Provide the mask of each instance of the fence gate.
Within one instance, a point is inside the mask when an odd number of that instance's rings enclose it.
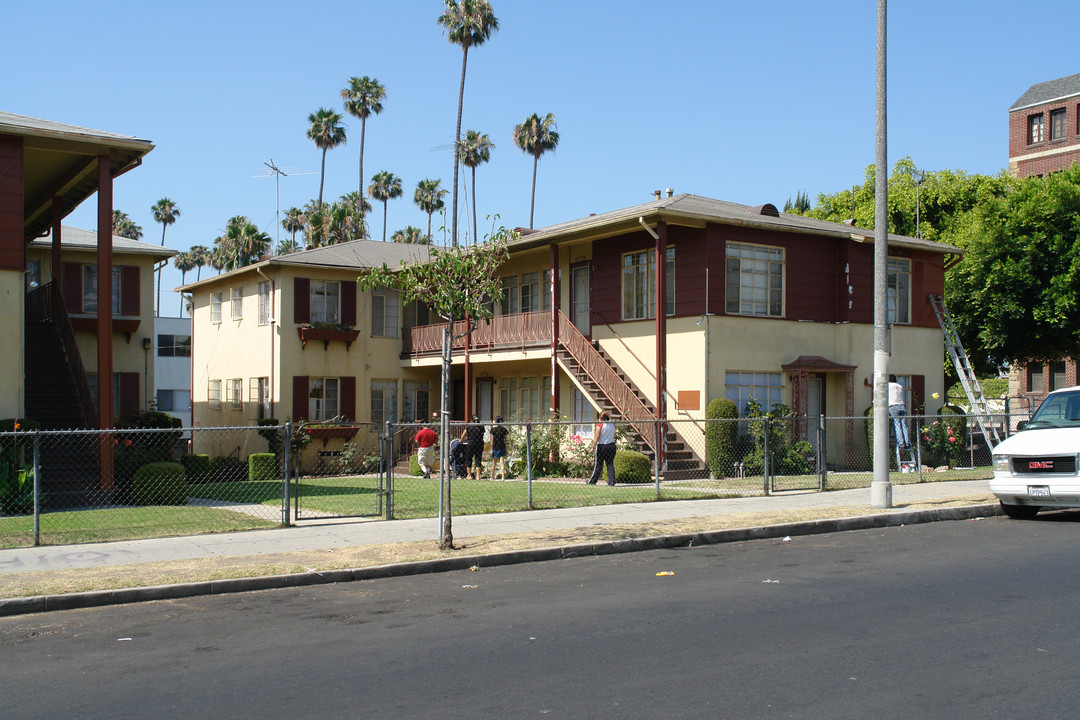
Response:
[[[339,425],[317,424],[300,425],[292,431],[297,438],[291,445],[289,481],[289,499],[295,520],[354,517],[378,517],[384,514],[388,476],[386,471],[387,443],[376,423]]]

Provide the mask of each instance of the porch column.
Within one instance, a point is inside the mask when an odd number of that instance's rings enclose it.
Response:
[[[113,193],[110,155],[104,154],[98,157],[98,189],[97,272],[98,291],[97,304],[98,427],[103,430],[111,427],[113,422],[112,377],[113,373],[112,316],[112,216]],[[105,434],[100,436],[100,487],[104,490],[111,490],[115,487],[111,435]]]
[[[666,261],[667,227],[665,222],[659,221],[657,227],[658,234],[655,250],[655,265],[656,285],[655,289],[656,379],[656,419],[663,421],[666,417]],[[666,429],[662,428],[660,435],[660,447],[656,449],[657,465],[663,469],[665,459]]]
[[[845,413],[848,418],[853,418],[855,413],[854,398],[854,389],[855,385],[854,376],[854,369],[848,369],[845,374]],[[848,420],[845,424],[845,442],[849,444],[854,443],[854,425],[852,420]]]
[[[559,372],[557,358],[560,340],[559,335],[559,320],[558,316],[560,305],[559,299],[560,285],[558,277],[559,262],[558,245],[553,243],[550,247],[550,305],[549,309],[551,318],[551,385],[550,410],[553,415],[559,417],[560,401]]]
[[[468,332],[470,320],[466,315],[464,341],[464,362],[463,366],[464,378],[464,419],[467,423],[471,420],[472,412],[472,391],[471,365],[469,353],[470,349],[471,333]]]
[[[54,197],[52,203],[51,260],[51,274],[53,286],[53,303],[59,303],[62,284],[62,255],[61,251],[62,241],[62,205],[59,197]]]

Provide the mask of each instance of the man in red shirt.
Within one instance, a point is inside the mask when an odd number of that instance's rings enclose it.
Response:
[[[426,426],[422,426],[415,437],[415,441],[417,448],[418,463],[423,473],[423,478],[429,478],[434,465],[435,448],[438,438],[435,432]]]

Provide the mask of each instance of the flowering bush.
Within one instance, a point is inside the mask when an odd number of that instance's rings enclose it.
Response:
[[[924,461],[935,464],[955,466],[959,464],[960,459],[967,445],[966,438],[966,419],[950,406],[945,406],[938,419],[930,421],[920,429],[920,437]]]

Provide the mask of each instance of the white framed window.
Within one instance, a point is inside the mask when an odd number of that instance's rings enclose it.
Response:
[[[311,280],[310,285],[310,319],[312,323],[323,323],[336,324],[340,323],[340,283],[335,281]]]
[[[339,416],[339,393],[340,383],[338,378],[323,377],[309,378],[309,420],[316,422],[326,421]]]
[[[887,288],[888,322],[896,324],[908,324],[912,321],[910,315],[911,299],[911,260],[902,258],[888,258],[887,265]]]
[[[1050,111],[1050,140],[1061,140],[1066,138],[1066,109],[1063,108]]]
[[[725,373],[725,396],[735,403],[740,417],[745,417],[747,404],[751,397],[761,404],[763,411],[768,412],[776,404],[782,402],[783,391],[782,374],[777,372],[746,372],[730,371]]]
[[[371,419],[373,423],[397,422],[398,389],[397,380],[386,380],[372,379],[370,387],[371,409]]]
[[[238,410],[242,409],[242,378],[235,378],[233,379],[228,379],[226,383],[226,399],[231,409]]]
[[[212,323],[220,323],[222,320],[222,305],[223,295],[219,292],[210,294],[210,314]]]
[[[249,379],[249,400],[250,406],[253,412],[252,419],[263,419],[271,417],[270,406],[270,389],[268,377],[253,377]]]
[[[1043,115],[1041,112],[1028,116],[1028,144],[1034,144],[1042,142],[1043,138],[1044,124]]]
[[[594,427],[597,417],[595,409],[585,394],[575,387],[572,391],[572,398],[571,419],[576,423],[572,428],[572,434],[585,438],[591,439],[594,432]]]
[[[502,278],[502,290],[501,315],[516,314],[520,312],[519,297],[519,276],[506,276]]]
[[[98,304],[98,278],[96,265],[83,264],[83,289],[82,312],[86,313],[97,312]],[[111,288],[112,310],[113,315],[119,315],[121,310],[121,271],[119,266],[112,266],[112,284]]]
[[[785,255],[782,248],[728,242],[726,248],[726,314],[771,317],[782,317],[784,312],[784,289]]]
[[[157,355],[160,357],[191,357],[191,335],[183,335],[159,334],[157,337]]]
[[[651,249],[623,254],[622,266],[623,320],[649,319],[655,317],[655,251]],[[675,248],[669,246],[666,250],[665,273],[666,286],[665,311],[668,316],[674,315],[675,281]]]
[[[499,380],[499,414],[508,420],[542,419],[547,417],[551,388],[551,379],[548,375],[541,377],[504,377]]]
[[[219,410],[222,408],[221,397],[221,379],[208,380],[208,405],[211,410]]]
[[[270,310],[270,282],[263,281],[258,284],[258,321],[260,326],[269,324],[271,315]]]
[[[543,270],[525,273],[520,275],[506,276],[502,277],[502,292],[499,310],[500,315],[535,312],[543,312],[550,309],[551,293],[551,268]]]
[[[429,416],[429,381],[411,380],[403,380],[402,417],[403,422],[411,422],[418,419],[427,421]]]
[[[540,272],[535,272],[525,273],[520,276],[520,311],[523,313],[534,312],[544,309],[540,306]]]
[[[242,288],[230,288],[230,307],[231,319],[236,320],[242,319],[243,301],[243,289]]]
[[[517,378],[511,377],[506,377],[499,380],[500,414],[507,420],[516,420],[518,415],[518,383]]]
[[[399,337],[400,317],[399,307],[400,307],[399,295],[396,290],[381,288],[372,291],[372,320],[371,337],[382,337],[395,338]]]

